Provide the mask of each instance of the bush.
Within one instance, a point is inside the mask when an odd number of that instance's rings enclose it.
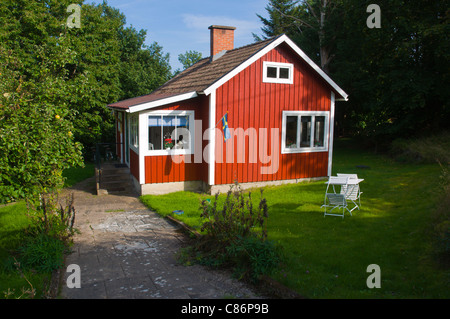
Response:
[[[201,217],[206,219],[200,231],[206,231],[207,235],[213,237],[219,242],[225,242],[232,241],[238,237],[255,236],[264,241],[267,237],[267,229],[268,207],[265,198],[262,197],[263,193],[263,189],[261,189],[261,199],[257,209],[253,209],[252,196],[250,191],[246,199],[238,183],[235,183],[228,192],[224,203],[221,209],[217,207],[219,194],[216,194],[214,202],[212,204],[205,200],[202,201],[201,206],[202,213]]]
[[[59,199],[56,193],[49,193],[45,194],[41,194],[38,204],[30,201],[28,203],[32,216],[33,224],[37,227],[39,231],[47,235],[58,239],[68,244],[72,237],[75,231],[74,226],[75,217],[74,200],[73,194],[70,194],[66,199],[66,204],[65,208],[59,203]]]
[[[261,189],[261,198],[256,210],[253,206],[251,191],[246,197],[239,185],[235,183],[228,192],[223,205],[218,206],[219,198],[217,194],[213,203],[204,200],[201,204],[201,217],[205,219],[201,229],[205,234],[196,241],[195,248],[189,252],[193,262],[215,267],[232,267],[235,275],[240,279],[247,279],[255,283],[263,275],[270,275],[281,261],[280,251],[272,242],[267,240],[267,228],[268,208],[266,199],[262,197],[263,193]]]
[[[50,273],[55,270],[61,268],[64,264],[64,253],[66,249],[64,243],[60,240],[43,233],[41,233],[36,236],[30,237],[19,250],[20,255],[18,261],[22,269],[26,271],[29,270],[34,270],[41,273]]]
[[[280,262],[280,250],[270,241],[262,241],[252,236],[248,237],[241,238],[229,245],[226,249],[228,259],[230,259],[234,265],[234,274],[239,278],[247,278],[256,283],[262,275],[271,275]]]
[[[398,161],[404,162],[427,163],[436,163],[436,161],[443,163],[450,163],[450,132],[442,132],[442,133],[426,137],[414,139],[398,139],[393,141],[391,145],[391,152]]]

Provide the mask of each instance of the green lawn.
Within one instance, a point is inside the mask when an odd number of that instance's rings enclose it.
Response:
[[[26,214],[26,203],[22,201],[20,202],[0,207],[0,299],[7,298],[25,298],[28,296],[23,294],[23,289],[27,290],[31,288],[26,279],[29,280],[38,293],[38,297],[43,289],[45,283],[49,278],[48,274],[38,274],[30,272],[25,273],[26,278],[20,275],[20,273],[14,270],[13,262],[10,257],[13,252],[19,247],[24,238],[25,231],[31,223]]]
[[[269,208],[268,237],[283,247],[286,255],[285,263],[274,278],[306,297],[313,298],[448,298],[449,274],[436,265],[432,256],[431,235],[431,218],[437,202],[437,195],[441,190],[439,186],[440,167],[436,164],[409,164],[399,163],[385,157],[346,147],[342,144],[335,148],[333,173],[356,173],[365,180],[361,185],[362,192],[361,211],[355,210],[352,217],[347,214],[345,218],[329,216],[324,217],[321,205],[324,199],[325,186],[324,181],[294,184],[265,188],[264,192]],[[201,199],[212,197],[188,192],[180,192],[159,196],[142,195],[142,201],[162,215],[170,214],[174,210],[185,210],[183,215],[173,215],[192,227],[199,229],[201,224],[199,205]],[[369,274],[366,270],[369,264],[378,264],[381,269],[381,288],[369,289],[365,283]],[[254,200],[259,199],[259,191],[254,191]],[[355,166],[364,165],[370,167],[363,169]]]
[[[70,187],[77,183],[93,176],[94,176],[95,172],[95,164],[93,163],[85,163],[85,167],[74,167],[67,169],[63,172],[63,175],[66,179],[64,185],[64,187]]]

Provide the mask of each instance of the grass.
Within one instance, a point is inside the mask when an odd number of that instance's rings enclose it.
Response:
[[[26,231],[30,225],[30,221],[26,214],[27,209],[24,201],[0,207],[0,299],[5,298],[17,298],[22,297],[23,290],[32,289],[27,280],[39,291],[42,291],[45,283],[49,278],[49,274],[39,274],[28,272],[25,274],[26,278],[21,276],[19,272],[9,270],[12,266],[10,256],[18,249],[20,245],[25,239]],[[13,293],[7,296],[8,291]]]
[[[63,175],[66,179],[64,185],[64,187],[70,187],[79,182],[91,177],[95,175],[94,171],[95,165],[94,163],[85,163],[85,167],[74,167],[67,169],[63,172]]]
[[[362,194],[362,208],[353,212],[353,216],[348,215],[344,218],[330,216],[324,217],[320,207],[324,199],[325,185],[323,181],[285,185],[265,188],[264,192],[269,208],[268,233],[270,239],[282,246],[286,255],[286,261],[274,278],[304,296],[311,298],[448,298],[449,272],[440,268],[433,257],[432,236],[432,216],[443,188],[439,186],[440,166],[436,164],[412,164],[396,162],[389,158],[352,148],[342,142],[336,144],[333,167],[333,173],[356,173],[365,181],[361,184]],[[201,226],[199,206],[202,198],[212,198],[205,195],[187,192],[179,192],[166,195],[141,197],[144,203],[162,215],[170,214],[174,210],[183,210],[185,214],[172,216],[198,230]],[[381,267],[381,289],[369,289],[365,283],[369,274],[366,270],[371,263]],[[259,190],[254,195],[254,201],[259,200]],[[368,168],[357,168],[360,164]]]

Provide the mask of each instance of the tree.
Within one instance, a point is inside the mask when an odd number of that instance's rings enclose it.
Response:
[[[266,9],[270,15],[268,20],[259,15],[258,16],[264,25],[262,30],[266,36],[274,36],[285,33],[301,46],[321,67],[325,73],[329,74],[329,66],[333,56],[332,52],[333,46],[332,26],[336,21],[336,10],[339,6],[341,0],[305,0],[301,1],[283,0],[271,0],[268,7]],[[258,39],[255,35],[253,36]]]
[[[125,99],[151,93],[155,89],[170,79],[171,75],[171,68],[169,62],[169,54],[164,54],[162,48],[158,43],[154,42],[150,45],[145,45],[146,31],[142,30],[138,31],[132,27],[119,29],[119,38],[121,42],[121,56],[120,79],[121,95],[120,99]]]
[[[199,52],[189,50],[191,51],[187,51],[183,54],[179,54],[178,59],[178,60],[183,66],[183,70],[178,69],[174,72],[173,76],[175,76],[182,72],[184,70],[190,67],[202,59],[202,54]]]
[[[78,141],[82,142],[86,149],[98,142],[105,141],[112,135],[114,119],[105,105],[125,98],[148,93],[168,80],[171,75],[168,55],[163,53],[161,47],[156,43],[144,45],[146,31],[125,27],[126,21],[125,16],[118,10],[109,6],[105,2],[99,5],[83,4],[82,0],[75,1],[69,0],[23,1],[3,0],[0,18],[0,40],[6,48],[14,51],[23,65],[20,71],[26,81],[32,82],[41,58],[36,55],[35,46],[45,46],[50,50],[55,50],[60,36],[66,36],[65,47],[73,56],[72,60],[61,67],[68,71],[65,77],[66,91],[65,101],[70,108],[75,111],[73,134]],[[66,10],[71,3],[81,4],[81,28],[68,28],[66,22],[69,15]]]
[[[0,203],[8,202],[16,199],[27,198],[32,201],[38,199],[40,195],[56,191],[63,186],[62,171],[70,166],[83,165],[81,151],[82,145],[75,141],[73,135],[73,122],[74,114],[62,101],[61,96],[66,95],[64,80],[66,73],[61,66],[72,58],[64,49],[51,53],[44,47],[35,47],[36,51],[42,59],[38,66],[39,74],[32,74],[36,80],[32,82],[27,82],[19,71],[23,66],[12,50],[6,50],[0,46],[0,104]],[[64,42],[65,38],[60,38],[60,45]]]
[[[111,134],[114,120],[106,105],[126,97],[149,91],[164,83],[171,76],[168,55],[164,54],[161,47],[155,43],[148,46],[144,45],[145,32],[125,27],[125,15],[105,3],[98,5],[84,5],[83,1],[63,0],[28,1],[22,0],[2,0],[0,11],[0,197],[2,202],[19,198],[34,197],[59,188],[63,183],[62,170],[72,165],[82,165],[81,149],[88,150],[90,146]],[[69,14],[66,10],[71,3],[82,4],[81,28],[69,28],[66,23]]]
[[[186,53],[184,54],[179,54],[178,58],[179,62],[183,65],[184,69],[186,69],[198,62],[198,61],[202,59],[202,55],[200,52],[189,50],[191,51],[186,51]]]

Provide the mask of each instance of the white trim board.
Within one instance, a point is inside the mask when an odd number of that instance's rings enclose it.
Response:
[[[178,102],[197,97],[198,96],[197,92],[193,91],[191,92],[185,93],[165,98],[160,99],[155,101],[143,103],[138,105],[132,106],[129,107],[125,112],[132,113],[138,112],[165,105]]]

